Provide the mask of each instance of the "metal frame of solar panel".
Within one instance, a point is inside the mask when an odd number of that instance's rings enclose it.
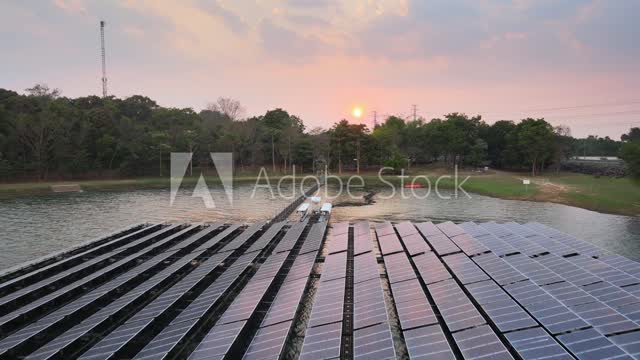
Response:
[[[538,262],[551,271],[559,275],[562,279],[567,281],[569,284],[555,284],[547,285],[551,290],[551,294],[556,294],[560,300],[567,299],[564,303],[570,304],[591,303],[600,301],[608,307],[617,311],[618,308],[628,305],[640,303],[640,298],[626,291],[622,288],[614,285],[606,280],[571,262],[572,257],[566,258],[551,253],[543,256],[535,257],[534,260]],[[608,327],[613,323],[625,323],[625,321],[612,318],[610,322],[599,321],[597,326],[603,326]],[[624,311],[618,312],[628,320],[631,320]],[[611,330],[614,333],[621,332]],[[521,235],[514,234],[516,237]]]
[[[550,270],[534,260],[540,257],[531,258],[522,254],[511,256],[500,257],[531,280],[517,282],[503,286],[505,290],[539,322],[552,334],[559,334],[578,331],[589,327],[589,321],[577,313],[575,308],[571,308],[575,299],[565,297],[563,302],[561,289],[571,284],[566,283],[560,275]],[[587,357],[597,352],[597,348],[591,347],[585,347],[583,354],[572,353],[579,358]],[[512,234],[511,230],[498,228],[494,225],[490,227],[499,232],[503,237],[507,238]],[[493,246],[503,247],[512,245],[506,243],[502,244],[494,239]],[[600,342],[612,344],[610,340],[600,334]],[[563,342],[562,337],[556,337],[563,345],[569,347],[567,343]],[[560,289],[555,289],[559,284],[561,285]],[[584,298],[585,292],[579,297]],[[555,297],[552,292],[556,293]]]
[[[323,265],[319,283],[315,294],[300,356],[301,359],[328,359],[340,356],[344,310],[344,302],[346,282],[347,258],[347,249],[340,251],[348,239],[348,227],[337,226],[338,233],[334,234],[335,227],[330,233],[327,248],[336,251],[328,254]],[[333,241],[339,244],[332,245]]]
[[[57,273],[79,264],[91,258],[102,254],[115,248],[137,239],[163,227],[165,224],[138,224],[113,232],[112,234],[84,242],[75,246],[17,266],[3,271],[0,277],[0,297],[6,294],[31,284],[44,278],[53,276]]]
[[[488,356],[507,359],[514,358],[490,326],[487,321],[446,268],[442,262],[448,265],[463,284],[471,284],[489,280],[486,275],[482,275],[472,269],[473,264],[467,255],[461,252],[459,248],[457,252],[448,250],[449,254],[439,259],[435,256],[420,258],[420,256],[413,258],[420,274],[433,273],[438,274],[435,282],[430,274],[425,281],[428,290],[445,322],[447,328],[452,334],[458,347],[465,358],[475,358]],[[453,237],[464,234],[464,229],[452,223],[437,224],[437,229],[448,232]],[[482,247],[471,243],[469,239],[465,237],[464,241],[467,249],[478,249]],[[443,242],[433,230],[431,238],[436,237],[437,241]],[[432,242],[427,238],[428,243],[435,248]],[[476,339],[482,339],[482,341],[476,343]],[[452,246],[458,246],[452,242]],[[446,246],[452,249],[451,245]]]
[[[372,250],[354,256],[354,280],[353,291],[354,297],[353,320],[353,359],[370,358],[395,358],[395,350],[387,314],[382,284],[380,276],[374,277],[378,272],[378,265]],[[376,234],[380,243],[380,236],[395,237],[395,231],[390,223],[376,224]],[[368,238],[372,245],[371,230],[362,225],[358,229],[358,234],[353,234],[363,239]],[[397,239],[389,238],[390,241],[394,243],[393,247],[401,246]],[[357,274],[370,274],[370,279],[364,279]]]
[[[581,267],[573,263],[571,259],[580,258],[580,254],[566,258],[551,254],[534,258],[549,269],[555,272],[568,282],[547,285],[546,288],[555,296],[566,304],[585,321],[593,326],[596,331],[608,336],[608,340],[620,343],[620,348],[635,357],[640,355],[640,330],[638,322],[640,308],[639,299],[634,295]],[[509,228],[519,236],[521,229],[512,224]],[[528,233],[529,229],[524,229],[523,233]]]
[[[125,254],[135,253],[135,249],[139,249],[151,244],[153,239],[161,239],[170,235],[180,229],[181,225],[176,224],[174,225],[162,228],[153,233],[135,241],[128,246],[122,248],[118,248],[102,255],[91,259],[71,268],[65,270],[53,276],[41,280],[23,288],[0,297],[0,316],[4,316],[11,311],[10,303],[14,303],[14,307],[22,305],[39,298],[61,287],[65,286],[83,279],[87,272],[95,272],[105,268],[111,264],[111,260],[120,258]]]
[[[205,289],[157,335],[136,354],[135,358],[152,358],[164,353],[168,353],[175,350],[179,344],[183,343],[202,320],[205,314],[216,308],[223,297],[237,282],[241,274],[248,270],[253,262],[260,257],[262,252],[275,238],[285,224],[283,221],[272,225],[223,273],[210,285]]]
[[[55,336],[56,327],[71,321],[79,323],[87,316],[91,315],[94,309],[100,309],[106,305],[116,311],[122,310],[125,304],[130,303],[137,299],[142,295],[128,299],[124,304],[117,298],[125,293],[130,297],[129,289],[134,292],[138,290],[137,286],[152,289],[170,276],[176,271],[190,267],[190,262],[203,251],[218,244],[221,240],[236,230],[238,226],[234,225],[230,226],[218,235],[213,237],[197,248],[198,242],[206,240],[210,234],[220,229],[219,224],[206,227],[184,241],[175,244],[170,248],[148,260],[140,265],[117,277],[88,293],[4,339],[0,343],[0,353],[4,352],[19,346],[28,346],[31,350],[45,339]],[[37,336],[39,343],[33,343],[32,338]],[[117,301],[117,308],[112,306],[114,301]],[[93,318],[91,323],[96,324],[97,319]],[[110,322],[115,320],[111,315]],[[149,273],[154,274],[148,279]],[[190,250],[196,253],[189,254]]]
[[[218,300],[237,279],[238,275],[258,256],[260,252],[253,252],[243,259],[242,256],[238,259],[249,260],[244,264],[237,261],[211,284],[211,280],[207,280],[209,275],[217,270],[218,266],[232,254],[225,253],[219,257],[214,256],[207,261],[212,266],[204,267],[200,270],[190,274],[136,313],[118,328],[108,334],[80,357],[89,358],[94,354],[99,353],[101,348],[109,348],[113,349],[112,353],[117,355],[116,351],[120,350],[133,343],[133,339],[141,337],[153,327],[154,322],[159,321],[170,310],[191,296],[191,289],[198,287],[207,286],[197,298],[189,303],[188,307],[179,314],[187,314],[185,310],[192,310],[202,304],[202,300],[215,289],[213,296],[207,299],[204,311],[218,304]],[[232,272],[234,278],[229,282],[222,281],[230,270],[237,270]],[[271,232],[267,231],[264,235],[273,237],[277,232]],[[239,267],[233,267],[237,263]]]
[[[312,225],[307,237],[274,300],[271,304],[255,336],[249,345],[243,357],[245,359],[255,359],[278,358],[283,349],[293,321],[308,283],[317,255],[322,243],[327,222],[320,222]]]
[[[421,289],[421,285],[406,253],[403,252],[383,257],[385,264],[398,317],[410,358],[415,359],[427,359],[436,357],[440,359],[456,359],[454,354],[439,323],[434,311],[425,294]],[[404,244],[418,241],[411,236],[419,236],[421,241],[426,245],[415,229],[412,223],[406,222],[395,226]],[[405,238],[410,238],[406,242]]]
[[[285,261],[294,260],[298,252],[292,252],[297,246],[301,247],[305,239],[302,235],[304,230],[308,223],[305,221],[291,226],[279,244],[274,248],[273,252],[259,268],[246,285],[234,299],[205,337],[205,339],[218,331],[220,327],[231,323],[246,322],[243,327],[238,328],[233,341],[229,343],[227,349],[224,354],[213,353],[209,351],[204,353],[208,357],[228,356],[227,352],[239,343],[240,335],[243,331],[247,331],[247,326],[255,321],[257,307],[265,301],[268,290],[275,286],[281,286],[276,283],[278,275],[285,275],[289,271],[285,267]],[[204,340],[197,345],[193,354],[201,354],[200,350],[209,346],[208,342]]]
[[[85,274],[83,278],[47,294],[21,307],[16,310],[5,315],[0,318],[0,328],[5,336],[9,332],[18,328],[22,325],[29,322],[37,320],[48,312],[64,305],[68,300],[81,295],[99,286],[108,281],[112,278],[138,265],[141,261],[145,261],[156,252],[163,251],[173,243],[182,240],[191,233],[198,230],[196,225],[184,228],[140,250],[131,254],[123,250],[125,257],[116,261],[96,272]]]
[[[184,292],[186,284],[193,284],[216,268],[221,262],[230,256],[230,252],[235,248],[237,238],[247,240],[260,230],[261,226],[254,226],[246,229],[238,236],[222,247],[217,254],[211,254],[210,250],[215,247],[224,239],[236,231],[237,227],[231,225],[194,249],[185,248],[190,252],[179,259],[169,267],[154,275],[142,284],[124,295],[112,303],[102,308],[97,312],[34,352],[31,356],[38,359],[46,358],[55,354],[64,354],[66,349],[72,350],[74,342],[78,342],[90,332],[100,333],[100,328],[117,323],[117,319],[127,315],[129,307],[142,302],[149,292],[156,291],[155,288],[162,285],[167,279],[187,268],[188,270],[186,277],[181,279],[172,289],[179,289]],[[173,257],[174,253],[167,253],[166,256]],[[181,247],[185,244],[177,244]]]

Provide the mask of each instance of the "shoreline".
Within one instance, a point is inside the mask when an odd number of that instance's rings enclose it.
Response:
[[[470,178],[461,186],[469,193],[509,200],[545,202],[567,205],[607,214],[631,216],[640,216],[640,188],[627,178],[618,179],[600,178],[581,174],[569,173],[551,174],[530,179],[532,183],[526,187],[522,183],[522,178],[528,178],[527,174],[495,171],[485,174],[463,172],[459,175],[461,179]],[[127,191],[151,189],[170,189],[170,178],[145,178],[69,181],[12,183],[0,184],[0,201],[24,197],[53,195],[52,186],[56,186],[72,184],[79,185],[83,192],[102,191]],[[389,184],[400,185],[403,180],[396,175],[385,175],[382,182],[375,174],[368,173],[361,175],[365,182],[365,188],[388,188]],[[448,173],[431,171],[426,173],[415,172],[404,183],[409,183],[414,176],[422,176],[414,182],[427,186],[430,182],[433,191],[437,177]],[[238,176],[233,179],[234,184],[256,184],[258,176]],[[446,178],[439,182],[438,187],[444,189],[454,189],[456,184],[453,180]],[[195,185],[199,177],[184,177],[182,185]],[[207,184],[221,184],[220,178],[215,177],[205,177]],[[274,187],[283,176],[270,177],[270,185]],[[345,184],[350,175],[343,174],[339,176]],[[306,175],[298,174],[295,179],[298,183]],[[330,184],[337,180],[329,180]],[[259,184],[266,184],[263,180]]]

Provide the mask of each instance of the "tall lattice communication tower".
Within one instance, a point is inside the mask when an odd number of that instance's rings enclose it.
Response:
[[[101,48],[102,64],[102,87],[103,97],[107,97],[108,93],[107,92],[107,82],[106,67],[105,44],[105,38],[104,33],[105,21],[100,21]]]

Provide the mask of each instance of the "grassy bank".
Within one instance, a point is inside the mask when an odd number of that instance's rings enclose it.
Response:
[[[459,173],[459,183],[469,176],[462,186],[468,192],[500,198],[518,200],[543,201],[565,204],[606,213],[629,215],[640,215],[640,187],[627,178],[620,179],[598,178],[588,175],[569,173],[552,173],[532,178],[522,173],[492,171],[487,173],[464,172]],[[130,179],[74,181],[85,191],[94,191],[150,189],[168,189],[170,185],[169,178],[154,177]],[[0,198],[6,198],[50,194],[52,185],[61,184],[60,182],[34,182],[28,183],[0,184]],[[445,169],[426,169],[415,169],[404,180],[395,175],[384,175],[384,180],[395,185],[410,183],[417,175],[424,176],[414,181],[426,185],[430,183],[433,189],[438,178],[442,175],[450,175]],[[367,187],[389,187],[374,172],[362,174]],[[457,185],[452,178],[442,178],[437,185],[441,189],[453,189]],[[256,176],[244,175],[233,178],[235,184],[247,183],[252,184],[256,182]],[[188,177],[183,180],[183,185],[195,185],[198,177]],[[206,178],[208,185],[220,183],[219,177]],[[521,181],[525,178],[530,178],[532,183],[525,187]],[[279,177],[271,177],[272,186],[276,185]],[[351,174],[343,174],[342,178],[345,183]]]

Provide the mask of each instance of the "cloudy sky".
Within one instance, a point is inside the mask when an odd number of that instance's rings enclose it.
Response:
[[[246,107],[249,116],[280,106],[299,116],[310,126],[328,127],[341,118],[349,118],[353,106],[364,107],[363,123],[372,124],[374,109],[381,117],[389,113],[409,116],[414,103],[420,116],[430,119],[453,111],[482,115],[487,122],[528,117],[544,117],[554,125],[570,125],[574,136],[605,135],[617,138],[631,126],[640,126],[640,21],[640,0],[599,1],[545,0],[236,0],[132,1],[48,0],[28,1],[8,0],[0,3],[1,87],[19,91],[40,81],[61,89],[66,96],[74,97],[101,93],[100,75],[99,20],[106,20],[107,62],[110,93],[119,97],[142,93],[164,106],[202,108],[220,96],[236,98]]]

